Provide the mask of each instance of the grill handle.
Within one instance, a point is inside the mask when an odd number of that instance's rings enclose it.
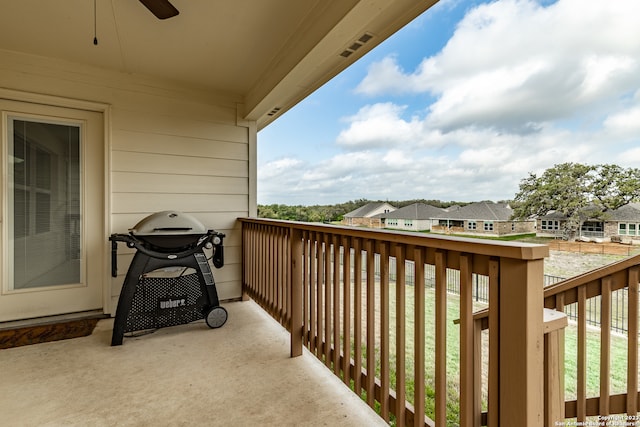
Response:
[[[116,276],[117,278],[117,248],[118,250],[117,240],[112,239],[113,235],[109,239],[111,242],[111,276],[115,278]]]
[[[217,268],[221,268],[224,264],[224,248],[221,242],[220,244],[216,245],[214,245],[214,251],[212,257],[212,261],[213,265]]]
[[[129,234],[113,234],[109,237],[112,247],[112,277],[117,277],[117,242],[125,242],[129,248],[135,248],[139,251],[153,258],[166,259],[181,259],[193,255],[194,253],[202,251],[204,247],[217,236],[220,242],[214,245],[213,265],[217,268],[221,268],[224,262],[223,239],[225,235],[210,229],[206,235],[195,247],[181,252],[169,253],[154,251],[147,248],[144,243],[133,235]]]

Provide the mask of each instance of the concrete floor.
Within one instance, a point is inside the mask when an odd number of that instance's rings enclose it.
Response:
[[[113,320],[101,320],[91,336],[9,349],[0,350],[0,425],[7,426],[217,426],[386,426],[384,422],[337,378],[309,353],[297,358],[289,358],[289,334],[252,301],[223,304],[229,313],[229,320],[221,329],[210,330],[203,321],[159,330],[151,334],[135,338],[125,338],[123,346],[109,347]]]

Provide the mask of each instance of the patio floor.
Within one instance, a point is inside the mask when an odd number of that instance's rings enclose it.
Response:
[[[154,333],[134,338],[125,338],[123,346],[110,347],[113,319],[100,320],[91,336],[0,350],[0,424],[10,426],[165,426],[197,425],[212,426],[386,426],[385,422],[307,351],[299,358],[289,358],[289,334],[252,301],[223,304],[229,313],[229,320],[221,329],[210,330],[203,321],[159,330]]]

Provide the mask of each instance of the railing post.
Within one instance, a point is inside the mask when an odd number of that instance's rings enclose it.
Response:
[[[544,358],[543,327],[543,258],[526,260],[521,260],[502,257],[500,262],[499,317],[499,425],[539,426],[543,425],[544,409],[543,380]]]
[[[291,260],[289,277],[291,289],[291,309],[290,318],[291,348],[290,353],[291,357],[296,357],[302,355],[303,339],[303,331],[302,312],[303,308],[302,293],[302,270],[303,266],[302,241],[302,231],[290,226],[289,241],[289,259]]]
[[[567,316],[564,312],[548,309],[544,309],[544,392],[545,426],[552,426],[559,425],[565,421],[564,367],[565,329],[568,324]]]

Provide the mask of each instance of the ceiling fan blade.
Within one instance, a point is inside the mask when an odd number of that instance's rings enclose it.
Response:
[[[179,14],[179,11],[167,0],[139,0],[142,4],[148,8],[157,18],[162,20],[165,19],[170,18]]]

